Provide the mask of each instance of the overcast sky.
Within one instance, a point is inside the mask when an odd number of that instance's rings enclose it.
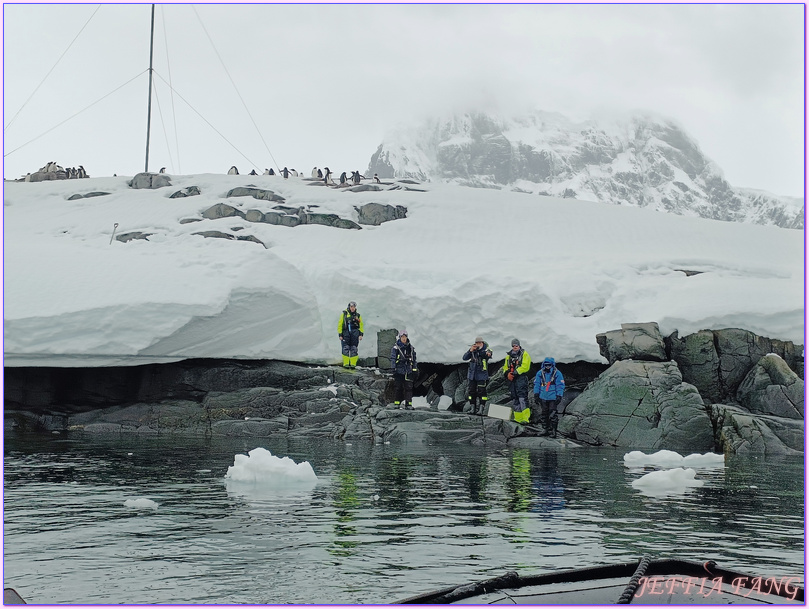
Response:
[[[308,173],[314,165],[338,170],[364,169],[388,129],[452,110],[482,110],[506,113],[534,107],[581,119],[607,111],[648,110],[677,120],[723,170],[729,183],[784,195],[804,196],[804,5],[180,5],[156,7],[154,61],[156,94],[153,98],[149,170],[182,173],[225,172],[234,163],[244,174],[253,167],[288,166]],[[4,176],[12,180],[53,160],[64,166],[83,165],[91,176],[136,174],[145,167],[150,5],[5,5],[4,13]]]

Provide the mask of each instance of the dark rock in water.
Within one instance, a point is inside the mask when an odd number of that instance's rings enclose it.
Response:
[[[715,441],[719,450],[728,454],[771,456],[788,454],[795,455],[803,453],[804,443],[804,421],[751,413],[742,407],[722,404],[712,404],[711,409],[711,416],[715,426]]]
[[[713,447],[713,429],[700,396],[695,387],[683,382],[679,369],[674,362],[646,362],[625,360],[616,362],[567,407],[559,425],[560,432],[586,444],[675,450],[710,451]]]
[[[103,192],[90,192],[85,194],[76,194],[72,195],[67,199],[71,201],[76,200],[93,197],[104,196],[108,195],[111,193]]]
[[[197,186],[190,186],[183,189],[172,194],[169,198],[182,198],[192,196],[196,196],[201,194],[201,189]]]
[[[137,189],[155,189],[172,185],[169,177],[167,174],[156,174],[143,172],[136,175],[127,183],[129,187]]]

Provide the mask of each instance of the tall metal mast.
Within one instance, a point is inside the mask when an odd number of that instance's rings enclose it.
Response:
[[[148,102],[147,125],[146,144],[145,167],[144,171],[148,173],[149,153],[150,129],[151,114],[152,88],[153,58],[154,28],[155,5],[152,3],[151,16],[150,54],[149,71],[149,91]]]

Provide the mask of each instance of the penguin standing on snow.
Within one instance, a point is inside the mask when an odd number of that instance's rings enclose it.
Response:
[[[323,174],[322,170],[318,169],[317,171],[317,175],[318,179],[322,179],[323,178]]]
[[[325,167],[324,179],[324,183],[328,185],[330,181],[331,171],[328,167]]]
[[[162,167],[159,171],[160,174],[164,174],[166,169],[166,167]]]
[[[256,169],[252,169],[249,175],[254,176],[258,175],[256,171],[254,170]]]
[[[339,181],[341,185],[346,183],[347,179],[347,175],[345,171],[343,171],[340,176]]]
[[[232,166],[228,171],[227,174],[230,175],[239,175],[239,172],[236,166]]]
[[[82,165],[80,165],[77,171],[78,178],[86,178],[89,176],[88,175]]]
[[[288,179],[289,175],[289,171],[287,167],[285,166],[281,172],[281,176],[282,175],[284,179]]]

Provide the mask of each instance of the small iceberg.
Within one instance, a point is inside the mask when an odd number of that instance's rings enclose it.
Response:
[[[675,469],[664,470],[651,472],[632,482],[632,486],[647,495],[657,497],[670,495],[683,494],[687,489],[697,487],[704,485],[704,481],[695,478],[696,473],[694,469],[690,468],[673,468]]]
[[[225,475],[225,479],[231,482],[256,485],[278,487],[312,484],[316,483],[318,479],[309,463],[305,461],[298,464],[288,457],[280,458],[271,454],[269,450],[260,447],[249,451],[247,455],[237,454],[234,458],[234,465],[229,467]]]
[[[702,454],[693,453],[685,457],[676,452],[668,450],[662,450],[655,453],[648,455],[640,451],[633,451],[624,455],[624,466],[633,468],[650,466],[663,468],[676,467],[707,468],[725,468],[725,459],[723,454],[708,453]]]

